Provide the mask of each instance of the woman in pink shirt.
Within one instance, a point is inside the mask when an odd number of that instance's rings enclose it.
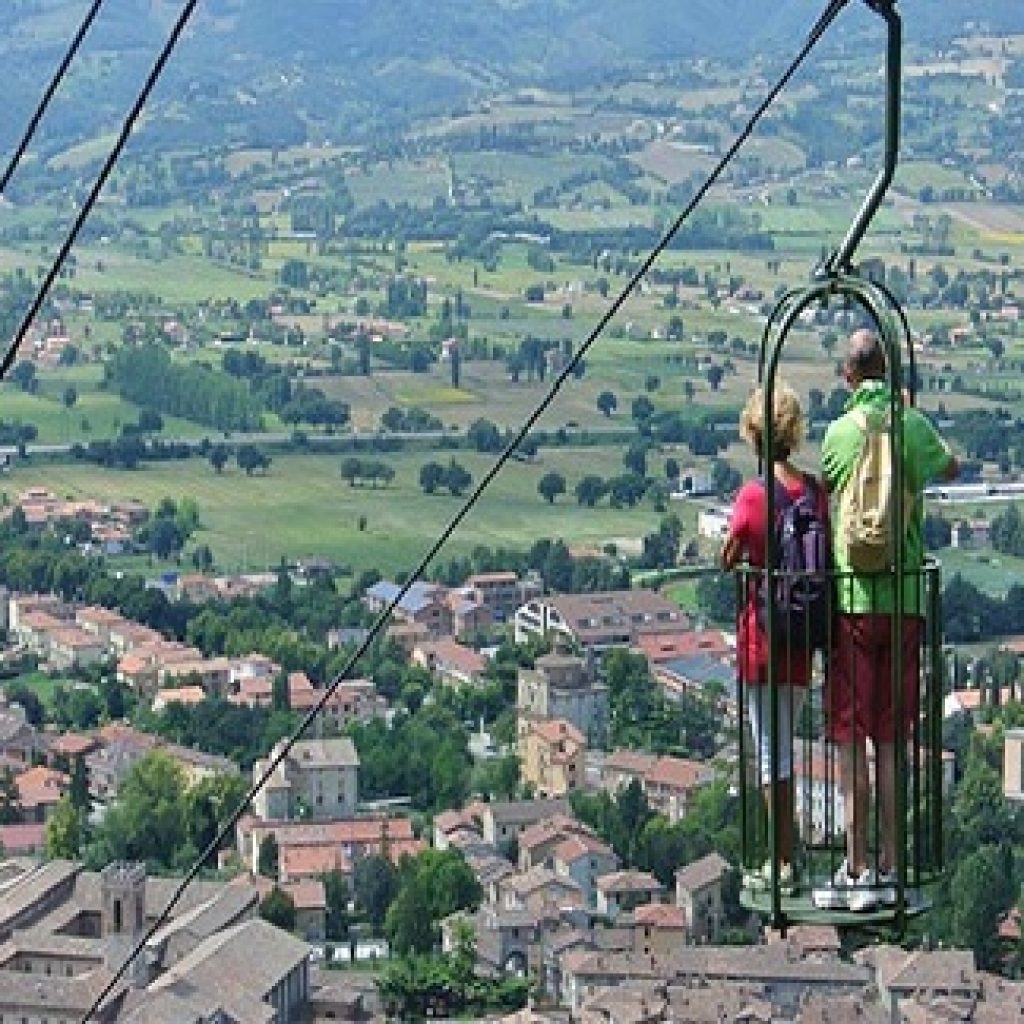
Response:
[[[769,644],[759,614],[762,588],[751,577],[743,605],[738,611],[737,636],[738,673],[744,685],[746,711],[756,746],[760,782],[769,813],[779,815],[781,858],[780,878],[783,895],[793,893],[794,820],[793,787],[793,727],[800,714],[811,675],[812,652],[796,647],[790,640],[775,644],[774,680],[778,694],[777,733],[779,742],[777,775],[772,786],[771,707],[767,682]],[[813,502],[823,523],[827,521],[828,505],[827,492],[813,476],[800,470],[790,459],[804,437],[804,419],[798,396],[780,380],[775,386],[773,425],[774,447],[772,473],[778,495],[780,486],[791,501],[807,495]],[[746,482],[737,493],[721,558],[723,568],[733,569],[745,556],[752,569],[765,568],[767,504],[763,480],[757,479]],[[751,444],[759,460],[762,454],[764,392],[759,387],[749,398],[740,416],[740,435]],[[767,881],[770,864],[746,877],[745,885],[763,886]]]

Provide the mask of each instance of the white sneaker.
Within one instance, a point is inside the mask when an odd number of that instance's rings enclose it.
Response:
[[[878,885],[877,892],[880,903],[885,906],[894,906],[897,901],[897,877],[895,871],[891,870],[887,872],[881,872],[878,877]]]
[[[864,912],[876,909],[882,901],[882,893],[876,873],[873,868],[866,868],[857,879],[849,895],[849,909],[854,912]]]
[[[831,885],[817,887],[812,890],[812,902],[817,909],[828,910],[840,910],[848,908],[851,895],[850,889],[853,884],[848,872],[847,860],[844,860],[834,874]]]

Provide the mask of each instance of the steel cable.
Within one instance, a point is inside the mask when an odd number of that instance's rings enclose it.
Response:
[[[36,132],[41,121],[52,99],[63,80],[85,37],[91,27],[105,0],[94,0],[71,42],[57,70],[51,79],[32,116],[25,131],[0,180],[0,197],[5,193],[12,177]]]
[[[123,124],[118,137],[102,167],[87,198],[82,205],[58,253],[50,267],[0,363],[0,382],[6,377],[31,326],[98,199],[122,153],[145,105],[198,4],[198,0],[187,0],[166,42],[150,71],[144,84]]]

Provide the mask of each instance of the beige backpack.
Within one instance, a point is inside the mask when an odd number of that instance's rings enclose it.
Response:
[[[839,547],[851,569],[861,573],[884,572],[892,569],[894,559],[892,529],[894,498],[892,454],[890,443],[890,413],[868,415],[864,410],[856,409],[852,415],[863,437],[862,447],[839,500]],[[905,529],[909,520],[913,496],[904,488],[903,516]]]

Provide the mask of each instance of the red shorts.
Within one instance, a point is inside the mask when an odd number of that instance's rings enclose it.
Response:
[[[737,657],[740,680],[748,685],[766,684],[767,680],[769,645],[764,632],[757,623],[755,606],[747,605],[740,617],[737,638]],[[784,641],[779,641],[774,652],[775,685],[808,686],[811,676],[811,652],[792,646]]]
[[[895,743],[897,733],[892,680],[892,617],[887,613],[839,614],[834,649],[831,655],[825,697],[827,737],[834,742],[847,743],[867,737],[879,742]],[[905,615],[902,622],[903,721],[901,735],[908,738],[919,713],[920,671],[920,649],[923,630],[923,618]]]

